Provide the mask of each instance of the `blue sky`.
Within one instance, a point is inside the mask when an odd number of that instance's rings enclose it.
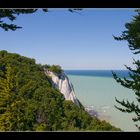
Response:
[[[17,53],[31,58],[35,58],[37,63],[46,64],[56,64],[61,65],[63,69],[124,69],[124,64],[127,64],[128,66],[132,66],[132,58],[138,58],[137,56],[132,54],[127,45],[127,42],[123,41],[120,42],[115,40],[112,35],[120,35],[123,30],[125,29],[124,24],[132,19],[132,16],[135,15],[134,9],[126,9],[100,8],[98,9],[94,8],[92,9],[84,9],[79,13],[81,14],[68,12],[67,9],[49,9],[49,13],[45,13],[40,10],[34,14],[24,15],[18,16],[17,20],[12,23],[18,24],[18,25],[24,27],[15,31],[9,31],[7,32],[1,29],[0,30],[0,50],[6,50],[13,53]]]

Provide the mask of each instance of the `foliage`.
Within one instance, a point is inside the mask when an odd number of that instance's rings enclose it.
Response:
[[[139,106],[140,102],[140,60],[134,60],[133,65],[134,63],[135,69],[132,69],[132,68],[125,65],[125,66],[129,71],[129,76],[130,78],[128,79],[124,77],[124,79],[119,78],[113,71],[113,75],[115,79],[115,80],[123,86],[129,89],[133,90],[134,94],[135,95],[138,102],[138,104],[134,103],[135,102],[130,103],[129,101],[119,101],[116,97],[116,100],[119,104],[123,106],[125,108],[121,108],[116,106],[114,106],[118,109],[123,112],[131,113],[133,112],[137,115],[131,119],[135,122],[140,121],[140,110]],[[121,33],[123,34],[119,37],[113,37],[117,40],[124,40],[128,42],[128,45],[131,51],[132,49],[133,53],[139,55],[140,53],[140,9],[138,9],[137,11],[136,9],[137,15],[134,16],[133,20],[129,23],[127,23],[125,24],[126,30]],[[136,125],[139,130],[140,130],[140,127],[137,125]]]
[[[100,121],[98,118],[94,117],[90,123],[90,124],[88,129],[96,131],[111,131],[109,130],[114,131],[121,131],[121,129],[117,128],[116,128],[105,121],[103,120],[104,121]]]
[[[0,130],[11,130],[12,126],[12,123],[10,121],[12,115],[10,111],[11,111],[12,108],[10,107],[14,106],[13,97],[15,95],[12,95],[15,89],[13,88],[15,88],[14,83],[14,78],[13,76],[11,67],[8,65],[6,68],[5,74],[2,78],[1,76],[0,83],[0,125],[1,123],[0,128]]]
[[[11,21],[12,21],[16,20],[17,16],[21,14],[29,14],[33,13],[37,11],[37,9],[0,9],[0,26],[2,28],[6,31],[10,30],[9,29],[14,31],[15,30],[19,28],[22,28],[14,24],[9,24],[5,22],[4,23],[1,19],[6,18]]]
[[[62,69],[61,66],[57,65],[51,65],[53,66],[47,65],[47,67],[46,67],[48,70],[57,74],[59,74],[64,71]]]
[[[106,131],[111,131],[115,130],[119,131],[121,130],[114,127],[107,123],[100,121],[101,120],[96,121],[90,117],[88,113],[84,109],[82,104],[80,108],[75,105],[72,101],[66,101],[61,93],[52,86],[44,72],[43,66],[35,63],[34,59],[29,58],[12,53],[8,53],[8,52],[4,50],[0,52],[0,131],[59,131],[79,131],[92,130],[103,131],[108,130]],[[96,128],[98,124],[98,129]]]
[[[120,41],[125,40],[128,42],[128,47],[129,45],[130,50],[134,51],[134,54],[136,54],[140,53],[140,9],[138,9],[136,10],[137,14],[138,15],[135,15],[130,23],[126,23],[125,26],[126,30],[121,33],[123,34],[119,37],[116,37],[114,36],[115,39]]]
[[[24,14],[31,14],[35,13],[38,9],[34,8],[36,9],[27,9],[29,8],[25,9],[26,8],[22,9],[0,9],[0,28],[4,29],[6,31],[10,30],[15,31],[16,29],[23,28],[14,24],[10,24],[7,22],[5,21],[4,23],[5,18],[7,21],[7,19],[13,22],[15,20],[16,20],[19,15]],[[71,12],[75,12],[83,9],[78,8],[71,8],[67,10]],[[41,10],[45,11],[43,12],[48,12],[48,8],[45,8]]]

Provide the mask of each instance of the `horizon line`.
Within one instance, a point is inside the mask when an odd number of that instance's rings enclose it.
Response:
[[[116,70],[123,70],[130,71],[126,69],[63,69],[64,71],[67,70],[111,70],[109,71]]]

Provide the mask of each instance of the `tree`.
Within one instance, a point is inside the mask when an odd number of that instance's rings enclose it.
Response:
[[[31,14],[35,13],[38,9],[27,9],[23,8],[25,9],[0,9],[0,28],[4,29],[6,31],[10,30],[15,31],[16,29],[23,28],[14,24],[9,24],[9,23],[5,21],[5,22],[2,20],[7,19],[11,21],[17,20],[16,19],[17,17],[22,14]],[[81,8],[71,8],[73,9],[68,9],[68,11],[72,12],[76,12],[77,10],[81,10]],[[42,9],[44,12],[48,12],[48,8],[44,8]]]
[[[61,93],[56,89],[52,85],[49,81],[49,79],[44,72],[43,65],[36,64],[34,59],[28,58],[17,54],[9,53],[6,51],[0,51],[0,131],[59,131],[64,131],[69,130],[67,131],[96,130],[113,130],[120,131],[120,129],[114,127],[109,126],[103,122],[97,121],[98,123],[85,111],[84,107],[80,103],[80,108],[71,101],[67,101]],[[95,129],[97,125],[98,129]]]
[[[31,14],[36,12],[38,10],[36,9],[0,9],[0,27],[4,29],[6,31],[10,30],[14,31],[19,28],[23,28],[14,24],[10,24],[2,21],[3,18],[6,18],[10,20],[11,21],[12,21],[16,20],[17,16],[21,14]],[[43,9],[43,11],[48,12],[48,10],[47,9]]]
[[[135,122],[136,122],[140,121],[140,106],[139,108],[140,102],[140,60],[137,60],[137,61],[133,59],[134,62],[133,63],[135,67],[135,69],[132,69],[132,68],[125,65],[125,66],[129,72],[129,79],[125,77],[123,79],[118,77],[113,71],[113,75],[115,79],[115,80],[123,86],[129,89],[133,90],[134,93],[138,102],[138,104],[133,102],[125,101],[124,100],[120,101],[116,98],[115,99],[123,108],[116,106],[115,107],[121,111],[124,112],[131,113],[133,112],[137,115],[133,118],[131,119]],[[140,53],[140,9],[136,9],[137,15],[135,15],[130,23],[126,23],[125,26],[126,30],[121,33],[123,34],[119,37],[115,37],[114,35],[114,39],[121,41],[124,40],[128,42],[128,47],[129,45],[130,51],[131,49],[136,56],[136,54],[139,55]],[[137,123],[136,126],[139,130],[140,132],[140,125],[139,127]]]
[[[12,68],[8,65],[7,65],[5,74],[4,76],[0,76],[0,130],[3,131],[7,130],[11,130],[12,126],[11,117],[12,115],[11,110],[11,106],[12,108],[14,101],[13,103],[14,90],[15,92],[14,85],[14,78],[12,72]]]
[[[62,66],[56,65],[51,65],[53,66],[48,66],[48,70],[49,70],[57,74],[59,74],[63,71],[61,67]]]

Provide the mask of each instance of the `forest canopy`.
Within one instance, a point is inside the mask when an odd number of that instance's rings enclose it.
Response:
[[[105,121],[101,121],[95,117],[93,118],[86,112],[83,106],[79,108],[71,101],[66,101],[63,95],[56,89],[52,85],[48,78],[45,74],[43,69],[43,65],[40,64],[36,64],[35,59],[28,58],[14,53],[9,53],[4,50],[0,52],[0,131],[59,131],[81,131],[85,130],[94,131],[120,131],[120,129],[113,126]],[[60,67],[57,67],[57,71],[61,70]],[[52,65],[51,69],[56,67]]]

